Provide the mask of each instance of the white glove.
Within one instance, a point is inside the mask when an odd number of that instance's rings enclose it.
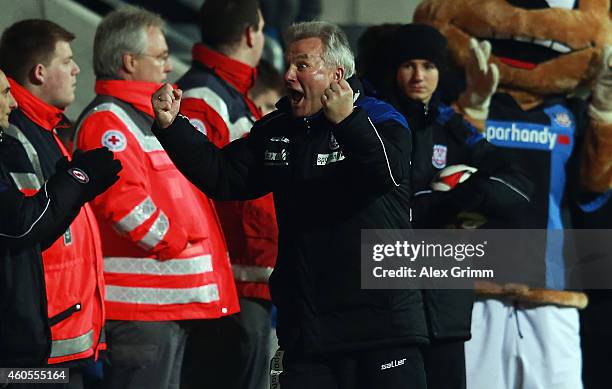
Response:
[[[612,123],[612,46],[606,45],[602,49],[599,73],[595,82],[592,93],[592,100],[589,109],[589,113],[592,118],[598,121],[606,123]]]
[[[476,120],[486,120],[491,98],[495,92],[499,81],[499,68],[494,64],[489,64],[489,59],[491,52],[491,44],[487,41],[483,41],[479,43],[476,39],[470,38],[470,55],[465,68],[467,85],[465,91],[459,96],[458,103],[465,113]]]

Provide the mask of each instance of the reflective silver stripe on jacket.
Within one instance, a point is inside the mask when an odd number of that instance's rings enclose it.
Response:
[[[44,182],[44,177],[42,173],[42,169],[37,151],[20,129],[11,124],[5,131],[5,133],[17,139],[21,143],[32,166],[35,173],[22,173],[16,172],[11,174],[12,177],[19,189],[30,189],[39,190]]]
[[[93,346],[94,338],[94,334],[93,329],[86,333],[77,337],[68,339],[58,340],[53,340],[51,344],[51,351],[50,358],[61,357],[75,354],[83,352],[89,350]]]
[[[151,198],[147,197],[146,199],[135,207],[125,216],[121,220],[115,224],[115,228],[121,232],[128,233],[132,231],[141,225],[147,220],[155,213],[157,209]]]
[[[143,132],[130,117],[124,109],[115,103],[102,103],[88,112],[77,128],[75,134],[75,139],[78,139],[78,134],[82,125],[90,115],[100,112],[111,112],[120,119],[120,121],[124,123],[128,129],[137,140],[142,148],[145,152],[158,151],[163,150],[163,148],[157,139],[153,134],[149,135]]]
[[[199,87],[188,90],[183,93],[182,99],[188,98],[192,98],[204,100],[223,120],[227,125],[229,132],[229,138],[230,142],[240,138],[249,133],[255,121],[245,116],[240,117],[233,123],[230,122],[229,111],[228,107],[225,101],[211,89],[207,87]]]
[[[33,173],[21,173],[11,172],[10,174],[18,189],[21,190],[26,189],[30,189],[39,190],[42,186],[42,184],[37,176]]]
[[[156,259],[148,258],[116,257],[104,257],[104,273],[122,273],[135,274],[158,275],[193,275],[213,271],[211,255],[202,255],[197,257],[181,259],[172,259],[160,261]]]
[[[217,284],[213,284],[192,288],[181,288],[177,289],[169,288],[126,287],[106,284],[106,295],[105,300],[109,302],[115,302],[141,304],[166,305],[171,304],[183,304],[196,302],[199,303],[207,303],[215,301],[219,301],[219,293]]]
[[[165,214],[161,210],[159,215],[146,234],[138,243],[138,245],[146,250],[150,250],[156,246],[164,237],[169,229],[169,221]]]
[[[232,264],[233,275],[235,280],[245,282],[254,282],[267,283],[269,278],[272,273],[273,269],[272,267],[265,267],[242,265],[236,264]]]

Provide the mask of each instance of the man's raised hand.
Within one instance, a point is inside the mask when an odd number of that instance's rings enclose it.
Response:
[[[160,128],[166,128],[172,124],[179,112],[182,93],[181,89],[174,89],[171,84],[166,83],[153,94],[151,102],[154,111],[156,124]]]
[[[342,79],[338,82],[332,82],[329,88],[327,88],[321,98],[324,114],[332,123],[337,124],[339,123],[347,117],[353,112],[353,91],[347,81]]]

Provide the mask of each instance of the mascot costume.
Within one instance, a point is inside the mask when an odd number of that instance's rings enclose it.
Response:
[[[610,17],[610,0],[424,0],[415,11],[414,21],[433,25],[447,37],[453,62],[465,67],[475,43],[472,38],[491,42],[490,61],[499,67],[500,78],[498,90],[492,97],[480,94],[477,88],[469,88],[459,97],[458,104],[464,113],[476,120],[485,120],[483,135],[530,175],[536,187],[532,200],[532,212],[525,216],[526,227],[558,232],[549,234],[545,245],[540,252],[531,253],[529,258],[542,263],[542,288],[534,288],[518,284],[480,284],[477,291],[480,297],[474,308],[472,322],[472,339],[466,345],[467,389],[542,388],[582,389],[582,365],[578,309],[587,306],[586,294],[567,290],[567,270],[560,236],[564,226],[562,203],[569,190],[605,193],[612,187],[612,48],[612,25]],[[589,100],[567,97],[583,86],[591,91]]]

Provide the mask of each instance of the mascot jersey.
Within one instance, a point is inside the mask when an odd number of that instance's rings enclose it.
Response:
[[[611,41],[612,25],[609,18],[610,0],[561,0],[557,1],[509,0],[424,0],[415,11],[414,21],[434,25],[448,38],[450,55],[456,64],[464,66],[468,57],[468,44],[470,37],[490,41],[492,46],[491,60],[500,68],[500,82],[498,92],[493,96],[483,135],[492,143],[500,147],[529,174],[536,186],[532,212],[527,215],[527,227],[559,230],[563,228],[561,204],[567,188],[575,184],[568,181],[568,169],[572,164],[572,157],[580,154],[582,149],[577,140],[581,134],[612,132],[612,124],[593,121],[585,113],[585,104],[565,97],[579,86],[590,84],[596,75],[594,67],[603,46]],[[546,263],[546,289],[562,289],[566,287],[562,237],[555,233],[537,255]],[[607,174],[593,174],[605,178]],[[607,182],[597,183],[607,187]]]
[[[579,102],[568,103],[567,99],[563,97],[546,98],[541,104],[527,111],[522,110],[513,97],[504,93],[496,93],[493,98],[489,115],[485,125],[484,135],[488,141],[502,148],[513,162],[517,164],[522,171],[526,172],[535,185],[535,190],[531,199],[532,207],[524,216],[527,228],[560,230],[564,228],[561,206],[563,200],[570,167],[570,158],[577,142],[577,137],[585,123]],[[565,289],[565,269],[563,257],[563,244],[560,232],[548,237],[546,245],[537,256],[545,260],[546,284],[547,289]]]

